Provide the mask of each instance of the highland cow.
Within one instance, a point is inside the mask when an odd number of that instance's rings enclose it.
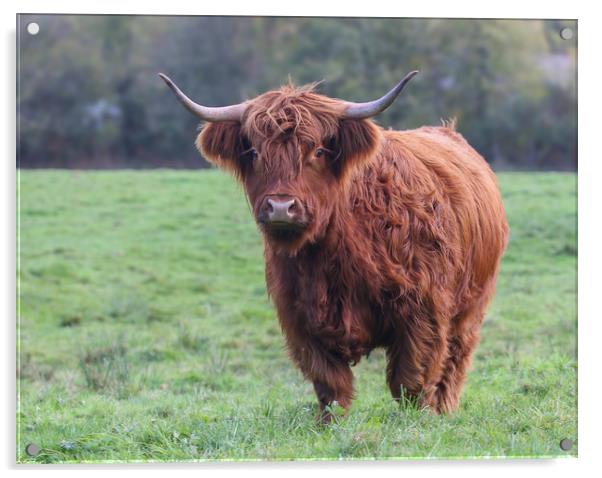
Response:
[[[206,123],[196,141],[197,149],[213,164],[232,173],[242,184],[264,238],[267,290],[274,303],[291,358],[314,387],[324,422],[332,419],[330,405],[337,403],[348,410],[354,396],[352,367],[374,348],[384,347],[387,359],[386,378],[393,397],[399,401],[402,392],[436,413],[453,411],[458,403],[486,309],[494,291],[499,262],[507,243],[508,227],[495,176],[486,162],[450,124],[407,131],[386,131],[370,119],[390,106],[415,72],[410,73],[383,98],[365,103],[353,103],[316,94],[313,86],[297,88],[290,84],[237,105],[211,108],[192,102],[166,75],[160,75],[186,108]]]

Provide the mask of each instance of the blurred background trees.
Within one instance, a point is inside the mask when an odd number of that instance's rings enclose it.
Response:
[[[577,166],[576,22],[553,20],[492,20],[317,18],[24,15],[19,18],[18,89],[19,124],[18,163],[20,167],[82,168],[207,167],[193,146],[198,121],[180,107],[156,74],[159,70],[170,75],[193,99],[208,105],[224,105],[247,99],[287,82],[290,77],[296,85],[324,80],[317,89],[327,95],[361,102],[382,95],[412,68],[421,71],[394,106],[376,120],[384,126],[402,129],[440,123],[442,119],[457,117],[459,131],[498,169],[539,169],[574,170]],[[29,35],[24,27],[33,20],[41,25],[39,35]],[[568,26],[576,33],[572,40],[563,40],[558,32]]]

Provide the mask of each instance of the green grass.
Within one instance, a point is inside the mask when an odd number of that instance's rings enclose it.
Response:
[[[39,463],[119,460],[304,459],[577,455],[577,446],[567,453],[558,448],[561,438],[576,439],[576,176],[571,174],[533,173],[499,175],[511,228],[511,243],[503,262],[496,299],[490,308],[459,412],[439,417],[392,401],[384,381],[384,354],[379,350],[355,367],[357,398],[349,416],[328,427],[317,426],[314,391],[288,360],[274,311],[267,299],[264,285],[262,244],[241,191],[228,176],[216,171],[188,172],[82,172],[24,171],[20,173],[20,248],[18,461]],[[39,455],[30,458],[22,450],[32,441],[42,449]]]

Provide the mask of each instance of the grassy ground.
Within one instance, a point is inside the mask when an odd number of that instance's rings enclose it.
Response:
[[[569,453],[559,450],[560,439],[576,439],[576,177],[568,174],[499,174],[512,232],[510,246],[504,259],[496,298],[484,324],[482,341],[458,413],[439,417],[392,401],[384,381],[384,355],[378,351],[355,367],[357,398],[349,416],[326,428],[315,425],[316,406],[312,388],[289,362],[273,310],[265,295],[261,242],[241,192],[229,177],[216,171],[193,172],[22,172],[20,176],[20,362],[19,370],[18,461],[51,462],[134,460],[256,459],[398,457],[535,456],[576,455],[576,445]],[[22,450],[32,441],[42,449],[37,458],[28,457]]]

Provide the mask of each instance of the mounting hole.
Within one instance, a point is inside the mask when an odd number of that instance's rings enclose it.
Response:
[[[39,455],[38,454],[40,450],[38,446],[34,443],[29,443],[25,448],[26,454],[33,457],[37,455]]]
[[[40,28],[39,24],[35,22],[32,22],[27,25],[27,32],[31,35],[37,35],[39,32]]]
[[[573,441],[567,438],[560,440],[560,448],[564,451],[568,451],[572,449],[573,445]]]
[[[564,40],[569,40],[573,38],[574,34],[573,29],[568,27],[567,27],[560,29],[560,37]]]

